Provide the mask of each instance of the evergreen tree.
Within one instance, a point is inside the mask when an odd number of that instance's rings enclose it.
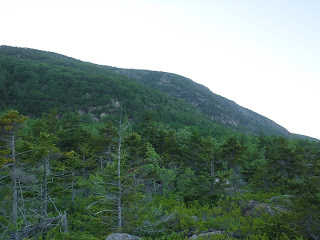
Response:
[[[17,132],[19,128],[21,128],[23,123],[27,121],[27,117],[22,115],[17,111],[12,110],[7,112],[0,116],[0,126],[1,136],[2,140],[6,143],[9,148],[11,153],[7,156],[1,159],[6,161],[1,164],[5,165],[9,165],[11,168],[11,173],[10,173],[12,181],[12,222],[11,222],[13,230],[12,235],[12,239],[17,240],[19,239],[18,230],[18,210],[19,200],[18,195],[19,175],[18,162],[18,158],[17,158],[20,153],[16,153],[17,136]]]

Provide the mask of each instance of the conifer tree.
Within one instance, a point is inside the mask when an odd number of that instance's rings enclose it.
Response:
[[[116,141],[116,146],[111,154],[111,161],[107,162],[106,166],[102,167],[102,171],[98,172],[91,176],[91,180],[96,186],[94,190],[96,196],[92,198],[93,202],[86,208],[95,215],[100,215],[101,219],[109,226],[111,230],[122,231],[130,225],[130,221],[137,213],[133,211],[134,206],[140,200],[141,196],[140,192],[138,191],[139,185],[134,183],[134,176],[136,169],[130,167],[128,163],[127,151],[125,150],[124,143],[124,139],[130,125],[126,120],[124,122],[121,117],[116,128],[117,137],[112,139],[112,142]]]
[[[24,122],[27,121],[27,117],[22,115],[18,111],[12,110],[3,114],[0,118],[0,124],[1,138],[7,145],[11,149],[11,154],[7,158],[6,163],[11,165],[12,190],[12,224],[13,228],[12,239],[16,240],[19,238],[18,233],[18,227],[17,223],[18,219],[18,206],[19,202],[18,195],[18,183],[19,185],[17,164],[18,158],[18,153],[16,153],[17,133],[18,129],[22,127]]]

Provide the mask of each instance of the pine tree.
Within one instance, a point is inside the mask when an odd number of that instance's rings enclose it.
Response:
[[[18,194],[18,187],[19,183],[18,174],[18,167],[17,169],[18,161],[18,153],[16,153],[17,133],[18,129],[22,127],[23,123],[27,121],[27,116],[20,115],[18,111],[12,110],[3,114],[0,118],[0,128],[2,139],[5,143],[6,142],[12,153],[7,157],[6,164],[11,165],[12,191],[12,223],[13,229],[12,238],[15,240],[19,239],[18,232],[18,207],[19,203]]]

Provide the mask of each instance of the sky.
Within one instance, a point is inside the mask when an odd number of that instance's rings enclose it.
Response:
[[[320,0],[314,0],[57,0],[53,1],[45,0],[2,0],[0,6],[0,45],[18,46],[50,51],[93,63],[123,68],[144,69],[175,73],[186,77],[206,86],[213,92],[269,118],[294,133],[306,135],[320,139]]]

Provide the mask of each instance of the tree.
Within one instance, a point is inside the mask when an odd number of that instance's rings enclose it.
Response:
[[[123,222],[122,217],[122,198],[123,193],[122,184],[123,186],[121,175],[121,163],[123,158],[122,147],[123,139],[124,135],[123,135],[126,130],[129,126],[130,125],[123,125],[121,117],[120,117],[118,133],[118,143],[117,162],[117,168],[118,186],[117,184],[118,192],[118,197],[117,201],[118,209],[118,229],[121,229],[122,227]]]
[[[12,190],[12,223],[13,229],[12,239],[17,240],[18,238],[18,227],[17,223],[18,219],[18,202],[19,204],[18,195],[18,179],[17,158],[18,154],[16,152],[16,141],[17,143],[16,134],[18,129],[22,127],[24,122],[26,122],[28,118],[22,115],[17,111],[12,110],[3,114],[0,118],[0,127],[1,135],[3,139],[8,145],[11,151],[11,156],[7,159],[7,163],[12,162],[8,165],[11,165]]]
[[[2,108],[8,107],[8,96],[9,94],[8,89],[10,86],[10,82],[11,80],[9,76],[8,75],[7,71],[3,69],[0,66],[0,97],[1,101],[0,106]]]
[[[127,131],[130,125],[127,121],[123,121],[121,117],[120,118],[117,130],[117,146],[111,154],[111,161],[104,166],[101,171],[91,175],[91,180],[95,185],[95,189],[93,189],[96,195],[92,198],[95,202],[91,203],[88,207],[94,215],[100,215],[102,220],[103,220],[109,225],[112,230],[116,229],[120,233],[124,228],[128,228],[130,220],[136,213],[135,205],[141,197],[141,194],[136,190],[140,187],[134,183],[134,176],[136,169],[129,166],[128,161],[127,154],[124,148],[124,139]]]
[[[105,168],[106,162],[111,164],[112,158],[112,153],[115,149],[117,145],[117,137],[118,133],[116,128],[112,122],[108,121],[103,127],[99,129],[99,131],[100,139],[98,148],[101,154],[99,157],[100,159],[100,169],[102,170],[104,166]]]
[[[232,190],[238,190],[239,187],[242,183],[243,178],[242,178],[241,174],[241,170],[243,165],[242,156],[245,150],[245,148],[239,141],[236,137],[232,136],[233,137],[228,138],[225,143],[221,146],[222,150],[222,159],[224,160],[224,164],[223,162],[225,172],[229,172],[231,173],[229,179],[229,180],[232,185],[231,191]]]
[[[55,145],[56,139],[57,139],[54,135],[46,133],[41,132],[39,138],[38,144],[39,148],[39,153],[42,158],[43,162],[43,167],[42,188],[42,201],[41,214],[43,218],[42,219],[43,222],[47,220],[48,206],[48,199],[49,195],[48,190],[48,179],[50,168],[50,159],[54,153],[58,152],[59,150]]]
[[[4,147],[9,147],[9,154],[1,157],[5,169],[10,167],[11,171],[10,171],[12,190],[12,203],[11,207],[12,215],[10,223],[4,234],[9,234],[11,239],[17,240],[29,237],[31,235],[35,236],[40,232],[52,225],[56,222],[63,221],[64,231],[67,231],[67,224],[66,213],[60,215],[52,218],[47,218],[48,193],[47,188],[47,180],[49,157],[54,148],[51,142],[49,134],[41,134],[36,145],[24,140],[18,141],[18,130],[23,127],[27,117],[22,115],[17,111],[11,110],[0,116],[0,131],[3,142],[8,143]],[[27,172],[32,172],[32,161],[28,153],[35,153],[34,156],[40,156],[45,159],[43,160],[44,170],[42,177],[41,195],[37,196],[36,175],[28,175]],[[29,185],[30,192],[24,191],[23,185]],[[26,149],[26,151],[17,151],[17,149]],[[40,209],[40,215],[37,210],[37,209]],[[22,165],[26,169],[21,169]],[[37,222],[40,217],[41,221]],[[28,162],[24,162],[28,159]],[[27,195],[27,198],[23,195]],[[34,211],[34,206],[36,207]]]

